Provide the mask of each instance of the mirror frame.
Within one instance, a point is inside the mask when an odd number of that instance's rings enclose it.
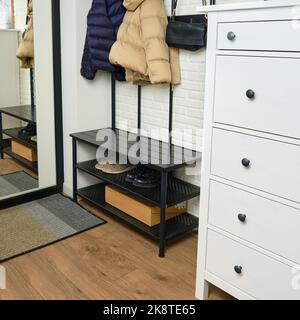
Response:
[[[54,92],[54,101],[55,123],[55,134],[56,166],[56,185],[52,187],[41,189],[16,196],[12,196],[11,198],[0,200],[0,210],[3,209],[14,206],[31,201],[37,200],[44,197],[59,193],[62,193],[64,180],[64,164],[63,133],[63,126],[62,103],[62,88],[61,65],[61,38],[60,15],[60,0],[52,0],[52,26],[53,60],[53,70]]]

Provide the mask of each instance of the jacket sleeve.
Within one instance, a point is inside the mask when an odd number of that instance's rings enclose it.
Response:
[[[169,48],[165,41],[167,24],[168,23],[165,8],[162,0],[152,0],[150,1],[145,1],[141,6],[141,13],[140,17],[141,25],[141,32],[144,45],[149,76],[151,83],[171,83],[171,78],[170,55]]]
[[[125,9],[123,5],[123,1],[121,0],[117,0],[119,1],[107,1],[106,5],[107,7],[107,11],[108,17],[112,24],[114,28],[115,39],[117,37],[118,30],[123,20],[125,13]]]
[[[96,70],[92,63],[91,58],[88,41],[88,34],[86,37],[84,49],[81,66],[81,75],[85,78],[89,80],[93,80],[95,77],[97,71]]]
[[[30,0],[28,3],[27,12],[28,10],[27,15],[28,23],[27,30],[24,32],[22,42],[21,40],[16,56],[20,59],[22,68],[33,68],[34,66],[34,45],[33,24],[33,18],[32,5],[32,1]]]
[[[34,66],[34,46],[33,31],[33,27],[32,20],[30,20],[27,31],[26,31],[22,40],[20,43],[18,50],[16,55],[18,59],[20,59],[22,68],[33,68]]]

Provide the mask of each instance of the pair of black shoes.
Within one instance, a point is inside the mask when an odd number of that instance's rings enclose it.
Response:
[[[29,123],[26,128],[21,129],[18,133],[18,136],[23,139],[26,140],[30,140],[34,135],[35,137],[37,133],[36,124]]]
[[[126,182],[131,183],[135,186],[137,187],[144,188],[154,188],[158,186],[161,178],[160,173],[156,171],[142,165],[139,165],[136,170],[128,172],[126,176]]]

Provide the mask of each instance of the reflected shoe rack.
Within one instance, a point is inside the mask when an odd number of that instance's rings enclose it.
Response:
[[[20,106],[0,108],[0,155],[2,160],[6,154],[7,155],[15,160],[25,167],[29,169],[35,173],[38,173],[38,161],[30,161],[26,159],[12,151],[12,147],[11,144],[12,140],[17,142],[22,145],[34,151],[37,151],[37,143],[23,137],[18,134],[20,130],[24,129],[27,127],[22,127],[10,129],[3,129],[3,115],[9,116],[20,120],[30,124],[36,125],[36,109],[30,105],[24,105]]]

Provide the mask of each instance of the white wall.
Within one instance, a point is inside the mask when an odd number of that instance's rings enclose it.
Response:
[[[72,146],[69,134],[80,131],[96,129],[110,125],[110,79],[108,74],[103,72],[98,72],[96,79],[93,81],[89,81],[82,78],[80,74],[80,68],[87,26],[86,21],[87,13],[91,6],[92,0],[61,0],[62,34],[62,70],[63,92],[64,141],[65,171],[65,192],[70,195],[72,191]],[[85,148],[83,152],[78,152],[82,156],[78,159],[82,160],[95,158],[95,153],[94,149]],[[83,178],[79,181],[82,186],[91,181]]]
[[[19,66],[15,54],[18,48],[19,38],[18,31],[14,30],[4,30],[0,29],[0,43],[5,44],[0,52],[0,62],[1,66],[0,79],[1,86],[0,87],[0,106],[2,107],[13,106],[18,105],[20,100],[19,87],[20,80],[19,77]],[[9,128],[14,126],[20,124],[20,121],[16,121],[10,117],[5,117],[4,124],[4,128]]]

